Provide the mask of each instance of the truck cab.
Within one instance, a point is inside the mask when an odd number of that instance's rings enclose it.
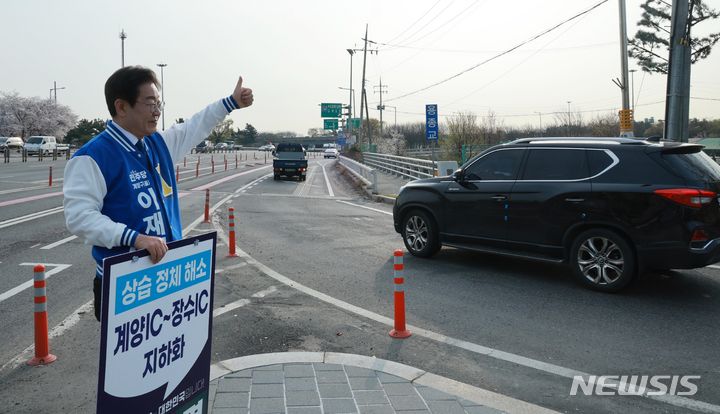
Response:
[[[272,153],[274,157],[273,162],[274,180],[279,180],[283,177],[296,177],[301,181],[305,181],[308,163],[306,157],[306,152],[300,143],[280,143]]]

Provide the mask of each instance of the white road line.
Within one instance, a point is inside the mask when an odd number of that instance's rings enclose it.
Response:
[[[720,266],[716,265],[709,265],[705,267],[716,269],[720,269]]]
[[[31,246],[30,245],[30,249],[32,249],[41,245],[41,243],[36,243],[38,244],[35,244]]]
[[[249,299],[240,299],[230,303],[219,308],[216,308],[213,312],[213,317],[217,317],[223,314],[244,306],[251,303]]]
[[[51,329],[48,335],[50,339],[60,336],[70,329],[79,322],[82,314],[90,313],[93,308],[93,301],[89,301],[74,311],[67,317],[57,325]],[[0,373],[7,368],[14,369],[21,365],[30,359],[34,353],[34,345],[30,345],[18,355],[0,367]]]
[[[274,286],[272,286],[267,289],[258,292],[252,295],[253,298],[262,298],[277,291],[277,288]]]
[[[334,197],[334,193],[330,184],[328,176],[326,172],[325,167],[322,163],[321,166],[326,184],[328,191],[329,195],[332,197]]]
[[[51,249],[58,246],[71,241],[77,238],[78,237],[74,235],[58,241],[42,247],[39,249]]]
[[[19,192],[29,191],[39,189],[46,189],[49,187],[46,185],[42,186],[38,186],[21,188],[12,189],[8,190],[4,190],[0,191],[0,194],[7,194]]]
[[[496,359],[556,375],[565,378],[572,379],[576,376],[588,377],[592,374],[581,371],[533,359],[451,337],[407,324],[407,328],[415,335],[434,340],[438,342],[453,346]],[[337,307],[374,321],[384,324],[390,327],[394,327],[394,320],[390,318],[340,300],[301,284],[281,274],[256,260],[237,246],[236,250],[237,254],[266,275],[292,288]],[[657,396],[644,394],[643,397],[683,408],[710,413],[720,413],[720,406],[680,396],[670,395]],[[227,236],[221,228],[217,228],[219,238],[227,239]]]
[[[33,286],[34,280],[35,279],[31,279],[1,294],[0,295],[0,303],[9,298]],[[70,267],[70,264],[57,264],[43,263],[47,267],[55,267],[45,273],[46,279],[55,274]],[[39,263],[21,263],[20,266],[34,266]]]
[[[34,213],[24,216],[18,217],[0,222],[0,229],[8,227],[25,222],[33,220],[63,211],[63,207],[61,206],[55,208]]]
[[[353,203],[347,202],[348,201],[337,200],[337,202],[349,205],[366,209],[384,214],[392,216],[392,212],[387,212],[382,210]]]

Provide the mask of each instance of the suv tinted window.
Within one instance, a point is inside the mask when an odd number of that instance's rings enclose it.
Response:
[[[613,163],[613,159],[604,151],[600,150],[588,150],[586,154],[588,159],[589,172],[592,177],[600,173],[609,167]]]
[[[495,151],[485,155],[478,159],[465,170],[465,178],[468,180],[516,180],[519,167],[524,153],[524,149],[508,149]]]
[[[588,172],[587,161],[585,150],[581,149],[545,148],[543,149],[531,149],[528,158],[523,176],[523,180],[541,180],[545,181],[568,180],[573,180],[585,178],[589,176]]]
[[[304,149],[303,149],[302,145],[298,144],[279,144],[276,150],[278,152],[303,152]]]
[[[668,164],[673,172],[685,179],[696,181],[720,181],[720,166],[705,153],[701,151],[697,151],[699,152],[682,154],[680,153],[666,153],[661,155],[661,159]]]

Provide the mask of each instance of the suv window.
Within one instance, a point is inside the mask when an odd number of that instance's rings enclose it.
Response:
[[[720,166],[705,153],[699,150],[697,152],[691,153],[666,153],[661,155],[661,159],[667,164],[669,164],[672,171],[685,179],[696,181],[720,181]]]
[[[276,150],[278,152],[303,152],[304,150],[301,144],[279,144]]]
[[[516,180],[519,168],[525,149],[508,149],[506,150],[498,150],[485,155],[478,159],[467,168],[465,170],[465,179],[470,180]]]
[[[588,150],[587,152],[588,164],[591,177],[600,173],[612,165],[613,159],[605,151],[601,150]]]
[[[545,181],[574,180],[588,178],[587,158],[584,149],[554,148],[543,148],[541,149],[531,149],[529,153],[528,158],[523,176],[523,180],[540,180]]]

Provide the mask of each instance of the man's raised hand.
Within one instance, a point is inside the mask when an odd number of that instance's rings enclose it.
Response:
[[[240,108],[244,108],[249,106],[253,104],[254,99],[252,89],[243,87],[243,80],[241,76],[240,76],[234,91],[232,95],[235,100],[238,104]]]

